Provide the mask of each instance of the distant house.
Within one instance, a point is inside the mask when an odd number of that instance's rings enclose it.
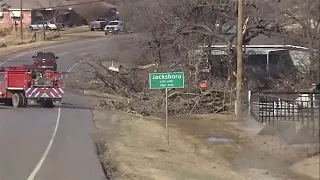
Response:
[[[62,23],[66,25],[82,25],[87,23],[85,17],[84,18],[85,10],[86,4],[82,6],[82,12],[77,11],[81,5],[75,5],[80,3],[73,0],[62,0],[58,1],[42,0],[22,0],[22,17],[23,17],[22,21],[23,25],[28,25],[42,21],[46,21]],[[11,26],[15,24],[19,24],[21,15],[20,10],[20,0],[9,0],[8,3],[9,7],[5,9],[0,9],[0,26]],[[108,10],[106,5],[105,11],[107,14]]]
[[[29,23],[33,24],[42,21],[49,21],[53,23],[61,23],[66,26],[76,26],[86,24],[86,20],[79,14],[74,11],[73,9],[63,8],[56,9],[54,8],[48,8],[44,9],[35,9],[31,11],[31,22]]]
[[[294,72],[292,70],[297,66],[292,56],[291,51],[292,48],[288,46],[278,45],[247,45],[245,49],[244,57],[244,73],[248,75],[252,75],[256,78],[259,77],[261,78],[269,76],[275,78],[279,77],[281,74],[285,74],[289,72],[292,73]],[[225,46],[214,46],[214,48],[211,52],[211,56],[209,57],[209,61],[213,71],[211,72],[213,76],[217,76],[222,75],[222,77],[228,77],[228,70],[225,65],[229,58],[224,50]],[[294,52],[299,52],[299,50],[294,50]],[[303,50],[303,47],[297,47]]]
[[[246,45],[244,50],[243,69],[244,76],[246,80],[247,85],[254,86],[258,83],[266,88],[270,82],[275,82],[284,76],[288,77],[292,77],[296,76],[298,71],[302,72],[308,69],[304,69],[310,65],[309,56],[309,48],[290,45],[271,45],[261,44],[259,45]],[[230,58],[226,51],[227,45],[213,45],[208,54],[203,54],[204,50],[206,50],[208,46],[200,46],[198,50],[190,52],[190,55],[197,58],[202,58],[207,70],[207,76],[209,76],[228,80],[230,73],[235,70],[231,67],[236,65],[234,64],[230,65]]]
[[[9,27],[15,24],[21,23],[20,22],[20,18],[21,14],[20,10],[16,9],[8,9],[4,10],[0,10],[0,25],[3,27]],[[22,9],[22,16],[24,17],[22,21],[24,25],[25,24],[30,24],[31,20],[31,10],[27,9]]]

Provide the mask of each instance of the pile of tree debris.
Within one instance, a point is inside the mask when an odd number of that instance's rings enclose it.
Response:
[[[138,66],[130,69],[120,65],[119,68],[110,68],[110,66],[106,66],[104,62],[99,59],[95,59],[85,63],[87,65],[85,73],[82,74],[82,80],[78,82],[78,87],[97,90],[101,92],[116,95],[123,98],[111,99],[107,98],[101,99],[99,104],[94,106],[97,108],[106,108],[114,110],[118,110],[146,115],[152,115],[161,116],[165,111],[165,94],[164,90],[150,90],[148,77],[149,73],[155,70],[157,65],[151,64],[143,66]],[[200,88],[199,84],[193,82],[194,78],[193,73],[185,71],[186,76],[185,79],[185,89],[168,89],[168,100],[169,114],[203,113],[217,113],[230,110],[233,103],[231,90],[221,82],[213,81],[210,81],[215,83],[213,86],[212,82],[210,88],[204,89]]]

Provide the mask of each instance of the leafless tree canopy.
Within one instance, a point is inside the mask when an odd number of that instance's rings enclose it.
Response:
[[[93,69],[92,75],[106,92],[125,96],[129,100],[121,105],[111,105],[118,108],[126,108],[145,114],[158,114],[163,112],[163,91],[150,91],[148,85],[148,72],[161,72],[184,71],[186,87],[180,90],[174,89],[169,90],[169,98],[171,113],[190,113],[195,112],[200,113],[229,111],[233,109],[232,105],[234,100],[234,83],[236,64],[236,54],[233,46],[236,38],[237,1],[231,0],[124,0],[118,2],[121,17],[126,23],[126,28],[144,35],[146,39],[140,44],[142,52],[150,54],[148,61],[144,60],[129,68],[123,62],[118,73],[110,70],[99,61],[90,62],[89,66]],[[245,5],[245,24],[243,30],[244,44],[248,44],[252,39],[260,35],[270,37],[274,36],[295,42],[299,45],[307,44],[308,47],[313,48],[319,46],[319,13],[317,9],[319,2],[308,0],[299,1],[295,0],[286,1],[246,0]],[[201,71],[207,67],[207,60],[211,54],[211,46],[220,44],[228,45],[225,50],[228,56],[227,61],[223,63],[228,68],[227,77],[223,78],[217,77],[207,72]],[[208,88],[200,88],[199,85],[202,80],[207,80]],[[296,23],[302,28],[289,28]],[[142,65],[154,64],[148,68],[142,68]]]
[[[310,50],[309,55],[310,53],[310,74],[309,74],[312,79],[315,79],[316,73],[320,67],[319,51],[320,49],[320,16],[319,12],[320,6],[320,2],[315,0],[291,0],[289,1],[281,1],[278,6],[273,6],[274,15],[278,17],[277,21],[278,20],[281,25],[285,27],[282,36],[285,40],[286,43],[301,45],[309,48]],[[286,6],[288,8],[282,8]]]
[[[98,18],[102,17],[106,15],[110,9],[118,7],[115,5],[117,1],[112,0],[97,2],[89,3],[87,2],[91,2],[87,0],[76,0],[75,2],[81,5],[74,5],[73,8],[75,12],[76,12],[86,19],[87,21],[88,22],[96,20]],[[87,4],[80,4],[82,3],[86,3]]]
[[[167,0],[154,1],[150,0],[140,0],[136,1],[122,1],[120,8],[122,18],[126,20],[135,31],[143,32],[151,36],[148,44],[154,51],[155,62],[161,67],[168,64],[168,60],[172,60],[172,56],[169,58],[163,57],[167,55],[169,50],[173,54],[179,54],[173,58],[180,58],[179,63],[185,64],[186,54],[194,50],[199,49],[199,45],[210,47],[217,44],[229,44],[227,50],[229,57],[229,61],[228,65],[230,69],[229,75],[232,80],[235,67],[235,52],[231,45],[235,43],[236,32],[237,6],[236,1],[229,0],[221,1],[203,1],[183,0],[181,1]],[[263,13],[259,9],[266,4],[259,1],[246,1],[245,6],[247,23],[243,33],[244,39],[244,44],[246,44],[259,35],[264,35],[269,36],[280,31],[280,27],[276,21],[264,18]],[[209,49],[205,52],[209,53]],[[199,66],[202,63],[198,62]]]

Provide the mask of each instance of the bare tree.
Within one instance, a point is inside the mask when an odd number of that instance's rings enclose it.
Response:
[[[161,56],[161,52],[167,49],[172,50],[172,48],[178,46],[186,51],[192,50],[200,45],[208,47],[217,44],[228,44],[227,52],[230,56],[230,63],[234,69],[235,55],[234,50],[231,45],[235,43],[236,32],[230,32],[235,29],[236,25],[235,19],[237,15],[236,10],[236,2],[231,0],[219,1],[199,1],[185,0],[179,1],[167,0],[155,1],[139,0],[137,1],[124,1],[120,6],[120,10],[125,21],[129,22],[131,27],[136,31],[146,33],[152,37],[149,43],[153,49],[155,49],[156,60],[159,65],[166,64]],[[246,2],[246,16],[248,24],[243,34],[245,44],[249,43],[251,39],[261,34],[269,36],[275,31],[280,29],[275,21],[265,20],[260,16],[260,5],[259,1]],[[211,51],[207,50],[208,54]]]
[[[278,17],[277,20],[281,25],[284,29],[283,33],[281,34],[284,39],[285,43],[291,43],[296,45],[300,45],[309,48],[309,55],[307,63],[302,63],[306,65],[309,70],[309,74],[306,75],[309,80],[314,81],[318,75],[318,82],[320,79],[320,58],[319,54],[320,30],[320,16],[319,11],[320,5],[319,1],[311,0],[288,0],[286,1],[282,1],[276,5],[272,4],[271,5],[274,12],[273,14]]]
[[[73,6],[73,10],[82,16],[88,22],[93,21],[102,16],[107,15],[105,14],[113,8],[114,8],[118,7],[112,4],[110,4],[115,2],[111,1],[110,1],[111,3],[108,3],[108,1],[97,1],[90,3],[90,1],[86,0],[76,0],[77,3],[75,3],[80,5],[75,5]]]
[[[109,92],[120,94],[131,100],[125,107],[146,114],[155,114],[162,113],[163,103],[163,93],[155,93],[150,91],[148,85],[148,73],[154,71],[170,72],[171,71],[181,71],[185,72],[185,79],[186,85],[185,89],[179,90],[173,89],[169,90],[169,97],[171,113],[198,113],[219,112],[232,109],[234,89],[231,82],[234,72],[236,63],[235,52],[234,48],[236,33],[231,31],[237,26],[235,20],[237,15],[236,6],[236,2],[231,0],[220,1],[190,0],[123,0],[119,5],[120,16],[127,23],[127,27],[145,36],[144,47],[149,49],[152,61],[147,62],[156,64],[155,68],[142,69],[139,65],[128,69],[124,63],[119,72],[112,72],[106,67],[101,66],[103,63],[91,61],[89,65],[92,69],[91,76],[100,83],[100,87],[111,90]],[[261,15],[260,10],[261,3],[258,1],[248,1],[246,4],[246,26],[243,30],[244,43],[249,43],[251,39],[261,34],[269,36],[280,29],[275,21],[266,19]],[[225,50],[228,54],[228,58],[226,63],[230,70],[226,79],[221,79],[208,75],[203,69],[208,62],[204,59],[211,55],[212,45],[221,44],[228,45]],[[208,88],[200,88],[199,83],[203,80],[207,80],[208,84]]]

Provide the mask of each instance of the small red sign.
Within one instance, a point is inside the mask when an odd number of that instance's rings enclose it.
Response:
[[[206,88],[207,86],[206,82],[204,81],[200,83],[200,87],[202,88]]]

